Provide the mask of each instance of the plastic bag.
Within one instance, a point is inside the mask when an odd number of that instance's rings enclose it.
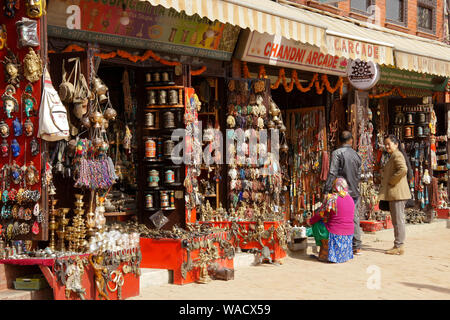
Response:
[[[16,22],[16,26],[18,37],[18,48],[27,47],[35,47],[39,46],[39,40],[37,30],[37,21],[28,19],[24,17],[21,21]]]
[[[165,215],[164,217],[163,211],[160,210],[151,216],[150,219],[157,229],[159,229],[165,225],[169,220]]]

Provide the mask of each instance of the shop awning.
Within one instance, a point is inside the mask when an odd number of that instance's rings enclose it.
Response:
[[[422,73],[426,73],[446,77],[450,77],[450,46],[437,41],[427,39],[420,37],[399,32],[370,23],[348,18],[343,18],[336,16],[328,15],[315,12],[311,12],[315,20],[319,21],[326,26],[326,49],[328,54],[354,59],[358,58],[365,60],[396,67],[400,69]],[[282,3],[294,5],[292,2],[287,2],[283,0],[278,0]],[[298,12],[302,12],[307,10],[301,8],[297,8]]]
[[[320,47],[324,47],[325,43],[325,28],[321,22],[310,12],[306,11],[300,11],[293,7],[266,0],[157,0],[141,0],[150,2],[154,6],[161,5],[166,8],[173,8],[179,12],[184,11],[188,15],[198,14],[201,18],[206,17],[213,21],[217,20],[223,23],[229,23],[240,27],[244,29],[248,28],[252,31],[256,31],[273,35],[279,35],[291,39]]]

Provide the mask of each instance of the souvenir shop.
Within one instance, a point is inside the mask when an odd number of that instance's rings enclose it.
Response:
[[[52,1],[47,9],[46,23],[42,23],[43,8],[35,18],[27,11],[13,7],[4,34],[8,31],[7,54],[4,58],[6,87],[3,97],[6,113],[1,125],[4,158],[1,262],[21,276],[7,281],[10,288],[24,289],[31,278],[36,290],[49,284],[55,299],[123,299],[139,294],[140,268],[156,268],[173,270],[173,283],[207,282],[212,279],[233,280],[233,258],[236,249],[252,250],[261,262],[277,260],[285,256],[287,229],[283,217],[286,191],[282,187],[282,173],[270,150],[264,150],[265,141],[259,141],[259,130],[284,126],[279,109],[271,99],[269,81],[226,77],[230,74],[229,63],[241,28],[181,14],[174,11],[146,4],[141,7],[118,9],[107,4],[84,2],[79,6],[70,6],[63,1]],[[256,149],[240,150],[238,129],[242,129],[245,139],[257,139]],[[265,156],[253,164],[244,159],[257,151]],[[141,18],[140,11],[152,15],[154,22],[133,23]],[[231,129],[229,136],[231,144],[221,148],[227,134],[225,129]],[[143,36],[144,26],[148,35],[161,41],[149,41]],[[18,71],[21,63],[24,67],[26,81]],[[89,12],[89,19],[79,20],[83,12]],[[184,147],[183,153],[175,154],[179,145]],[[225,152],[230,153],[230,162],[225,162]],[[68,28],[72,22],[78,28]]]
[[[329,155],[339,143],[336,133],[347,128],[346,105],[344,93],[347,64],[347,60],[322,53],[318,48],[283,38],[277,42],[275,37],[270,35],[244,31],[241,35],[237,51],[238,58],[242,59],[244,77],[252,77],[268,79],[273,104],[279,111],[268,124],[269,128],[277,128],[280,132],[280,164],[283,179],[280,206],[285,220],[289,220],[295,225],[300,225],[322,205],[322,187],[327,178],[329,166]]]
[[[388,213],[377,209],[375,198],[381,180],[380,169],[387,160],[387,155],[384,151],[383,137],[388,134],[393,134],[400,139],[408,156],[414,175],[408,180],[413,199],[407,203],[406,216],[406,223],[422,223],[432,221],[442,209],[447,209],[448,189],[448,160],[447,133],[448,127],[447,106],[444,99],[444,93],[447,89],[448,78],[408,71],[382,66],[376,71],[380,73],[378,82],[371,90],[361,91],[357,93],[356,103],[363,106],[361,113],[356,115],[361,118],[363,124],[358,128],[360,136],[358,148],[363,160],[363,181],[361,185],[362,200],[359,213],[364,219],[379,221],[379,227],[392,227]],[[372,141],[371,145],[365,142]]]

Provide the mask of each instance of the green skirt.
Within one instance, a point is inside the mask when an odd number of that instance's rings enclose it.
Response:
[[[324,240],[329,239],[329,233],[324,224],[322,220],[320,220],[320,221],[316,223],[310,228],[308,228],[307,232],[307,236],[311,236],[312,235],[315,239],[317,247],[322,245],[321,240]]]

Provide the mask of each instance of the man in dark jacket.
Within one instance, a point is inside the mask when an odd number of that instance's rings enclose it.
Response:
[[[354,227],[353,246],[354,254],[361,254],[360,250],[361,248],[361,231],[358,211],[359,197],[360,199],[359,185],[361,173],[361,159],[357,152],[352,148],[353,138],[351,132],[347,131],[343,131],[340,135],[341,147],[332,152],[330,168],[328,177],[324,187],[324,193],[327,194],[331,192],[334,180],[338,177],[342,177],[346,179],[349,187],[349,193],[355,203]]]

